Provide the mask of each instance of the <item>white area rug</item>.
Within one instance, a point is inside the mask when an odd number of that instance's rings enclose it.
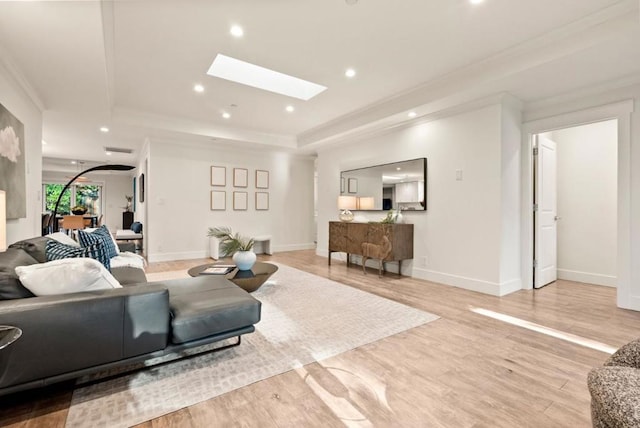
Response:
[[[262,302],[262,318],[254,333],[245,335],[240,347],[175,362],[112,380],[77,389],[74,393],[67,420],[67,427],[124,427],[134,425],[183,408],[255,382],[344,352],[437,319],[435,315],[400,304],[312,274],[279,264],[279,270],[270,280],[252,295]],[[170,273],[147,275],[152,279],[166,279],[176,277]]]

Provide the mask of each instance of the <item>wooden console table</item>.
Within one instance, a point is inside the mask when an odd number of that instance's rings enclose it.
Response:
[[[387,236],[392,245],[392,251],[384,261],[399,261],[399,272],[401,275],[401,268],[402,260],[413,259],[413,224],[358,223],[336,222],[329,222],[329,231],[328,264],[331,265],[331,254],[334,252],[343,252],[347,254],[347,266],[350,266],[350,254],[362,255],[362,243],[367,242],[378,244],[382,242],[382,237]]]

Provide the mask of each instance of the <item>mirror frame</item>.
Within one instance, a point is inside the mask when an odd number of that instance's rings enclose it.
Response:
[[[345,173],[351,173],[356,171],[367,170],[374,168],[383,167],[415,161],[422,160],[423,164],[422,172],[424,184],[423,194],[424,196],[424,206],[420,209],[412,209],[406,211],[415,211],[417,212],[426,211],[428,206],[427,199],[427,158],[425,157],[418,157],[420,158],[409,159],[401,161],[375,165],[342,171],[340,171],[340,178],[341,182],[340,187],[340,194],[348,195],[348,183],[344,176]],[[386,209],[378,209],[362,210],[358,208],[352,211],[376,212],[389,211]],[[394,209],[393,204],[391,209]]]

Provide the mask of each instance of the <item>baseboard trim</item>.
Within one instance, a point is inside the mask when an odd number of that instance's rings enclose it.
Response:
[[[279,245],[273,246],[272,244],[272,251],[275,252],[280,252],[291,251],[304,250],[315,249],[316,247],[315,243],[303,243],[299,244]]]
[[[515,279],[501,284],[472,278],[455,275],[414,267],[413,270],[413,277],[456,287],[491,295],[499,297],[521,289],[520,279]]]
[[[149,262],[162,262],[179,260],[198,259],[209,258],[209,251],[205,250],[199,251],[184,252],[168,253],[160,253],[150,254],[147,258]]]
[[[573,281],[604,286],[617,288],[617,277],[615,276],[607,275],[563,269],[557,269],[557,275],[558,279]]]

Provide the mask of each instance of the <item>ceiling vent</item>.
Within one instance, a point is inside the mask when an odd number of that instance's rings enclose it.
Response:
[[[128,154],[132,154],[134,150],[126,148],[110,147],[104,147],[105,152],[118,153]]]

